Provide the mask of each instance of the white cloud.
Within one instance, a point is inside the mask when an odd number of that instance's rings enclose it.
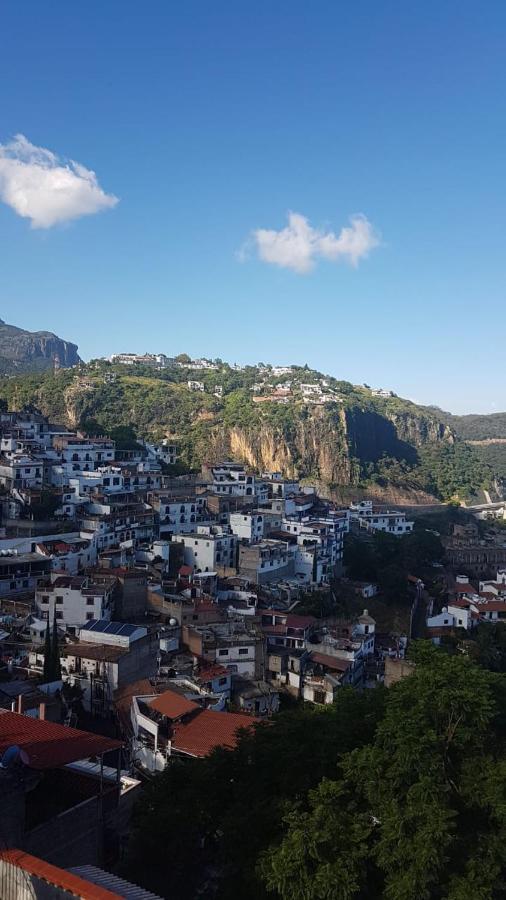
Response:
[[[31,228],[49,228],[57,224],[114,207],[119,199],[102,191],[94,172],[71,160],[63,160],[47,149],[33,145],[23,135],[17,134],[12,141],[0,145],[0,200],[12,208],[19,216],[31,219]]]
[[[263,261],[294,270],[298,273],[307,273],[313,268],[318,259],[324,259],[336,262],[346,261],[355,266],[375,247],[380,243],[378,234],[365,216],[355,215],[350,217],[350,224],[342,228],[338,236],[333,232],[313,228],[306,217],[291,211],[288,215],[288,225],[279,231],[268,229],[258,229],[253,232],[250,240],[256,248],[259,258]],[[244,260],[247,250],[247,244],[239,253],[239,259]]]

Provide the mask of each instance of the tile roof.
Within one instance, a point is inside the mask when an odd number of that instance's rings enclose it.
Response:
[[[486,600],[488,601],[483,601],[476,605],[479,612],[506,612],[506,600]]]
[[[193,712],[201,708],[198,704],[186,699],[186,697],[169,689],[164,692],[149,702],[150,707],[161,713],[163,715],[172,720],[178,719]]]
[[[84,643],[67,644],[62,651],[62,655],[66,657],[70,656],[102,661],[112,662],[116,662],[123,656],[129,652],[127,648],[100,644],[88,643]]]
[[[65,726],[46,720],[42,720],[12,712],[3,712],[0,716],[0,755],[11,746],[18,746],[24,753],[27,765],[35,769],[57,768],[78,760],[101,754],[122,747],[120,741]]]
[[[241,728],[251,729],[255,723],[261,720],[244,714],[221,712],[203,709],[187,722],[176,724],[172,738],[172,749],[196,757],[206,757],[217,747],[232,749],[237,745],[238,733]]]
[[[334,671],[345,672],[349,669],[352,664],[351,660],[339,658],[333,656],[315,652],[310,654],[311,660],[315,663],[319,664]]]
[[[110,891],[36,857],[17,849],[0,850],[0,859],[28,873],[45,882],[52,887],[57,888],[83,900],[117,900],[123,896]]]

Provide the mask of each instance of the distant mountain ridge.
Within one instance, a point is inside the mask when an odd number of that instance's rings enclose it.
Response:
[[[76,344],[64,340],[53,333],[45,331],[31,332],[9,324],[0,318],[0,374],[12,374],[34,372],[42,372],[53,367],[56,358],[61,368],[68,368],[81,362]]]
[[[502,412],[487,414],[478,414],[454,415],[435,407],[429,408],[462,439],[468,441],[489,441],[506,439],[506,412]]]

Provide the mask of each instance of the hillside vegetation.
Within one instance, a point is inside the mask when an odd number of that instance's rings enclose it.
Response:
[[[453,429],[458,436],[465,440],[478,441],[502,439],[506,439],[506,412],[487,414],[488,415],[475,414],[456,416],[449,413],[442,413],[442,417],[447,424]]]
[[[323,375],[306,367],[293,369],[290,376],[276,376],[271,369],[252,366],[238,371],[220,361],[217,368],[196,370],[184,367],[158,370],[144,366],[123,366],[98,361],[69,370],[0,378],[0,396],[12,409],[32,405],[57,422],[92,433],[109,432],[128,423],[141,438],[159,439],[169,435],[179,440],[181,462],[191,467],[229,456],[240,459],[259,471],[275,469],[286,475],[316,480],[330,492],[338,485],[373,486],[379,491],[394,487],[443,499],[468,498],[493,481],[493,471],[471,448],[456,438],[452,429],[433,411],[397,397],[377,397],[368,389]],[[301,385],[320,385],[329,402],[320,405],[304,402]],[[268,400],[274,390],[289,379],[292,393],[284,404]],[[187,382],[196,379],[204,385],[204,392],[189,390]]]

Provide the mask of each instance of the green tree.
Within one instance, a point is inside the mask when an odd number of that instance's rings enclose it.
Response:
[[[351,688],[343,688],[335,705],[324,709],[304,706],[282,712],[268,724],[242,736],[235,751],[217,751],[206,759],[173,764],[149,784],[138,808],[125,871],[132,879],[157,892],[183,900],[212,894],[207,878],[210,866],[218,874],[218,897],[222,900],[257,900],[266,894],[257,870],[258,857],[272,844],[281,840],[287,805],[295,800],[305,802],[308,791],[316,787],[323,777],[334,777],[339,756],[370,741],[383,710],[384,690],[355,693]],[[147,857],[151,862],[148,870],[145,864]]]
[[[295,809],[285,817],[286,834],[280,844],[261,855],[260,870],[267,887],[285,900],[319,900],[384,897],[390,900],[498,900],[506,892],[506,792],[504,746],[505,683],[502,676],[485,671],[463,656],[450,656],[425,643],[415,649],[415,672],[390,689],[383,718],[372,742],[340,759],[339,776],[332,787],[324,782],[309,796],[309,808]],[[342,799],[341,816],[331,812],[337,797]],[[347,876],[340,877],[344,859],[349,867]]]

